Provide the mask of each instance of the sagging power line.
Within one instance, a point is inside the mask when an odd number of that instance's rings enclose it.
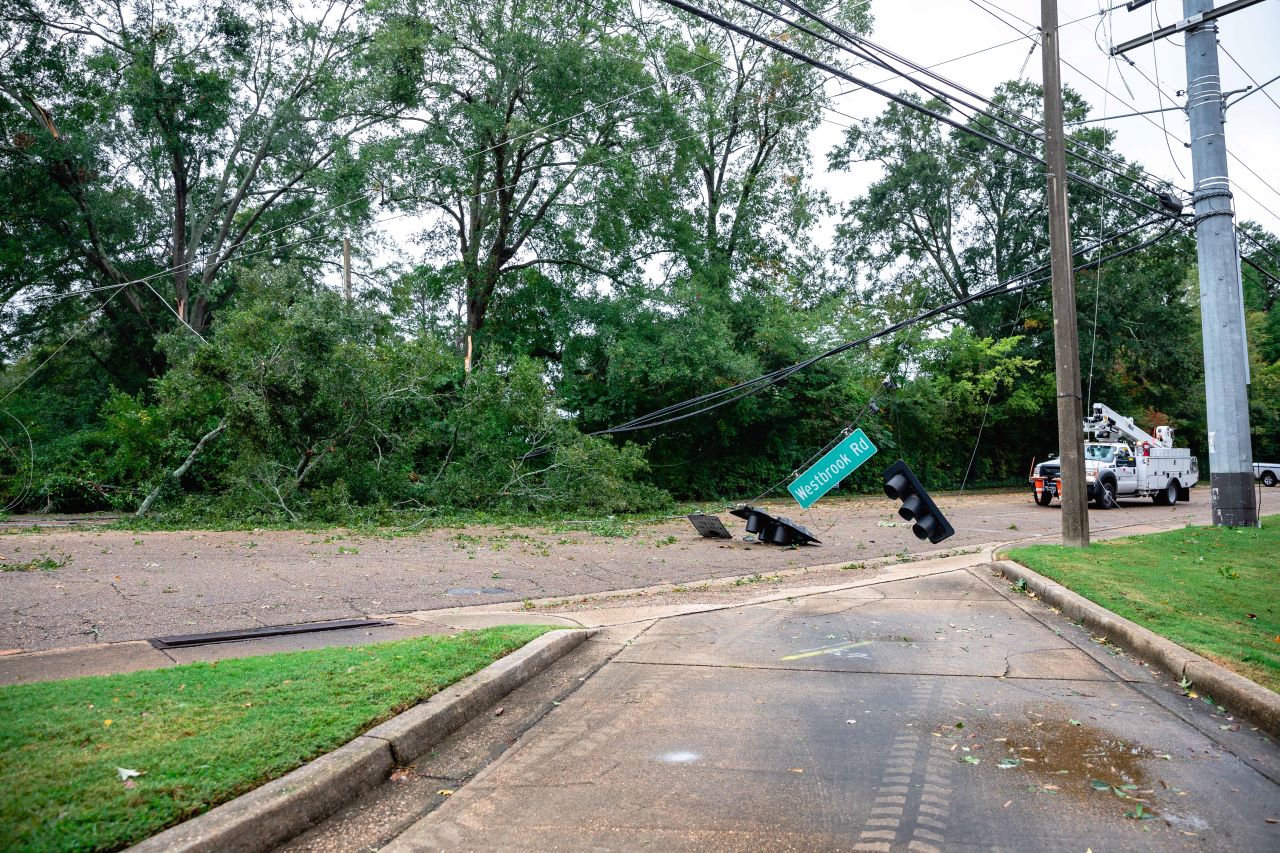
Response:
[[[822,361],[931,319],[946,315],[975,302],[995,296],[1017,293],[1048,281],[1048,277],[1031,278],[1049,270],[1049,263],[1045,263],[1021,275],[927,310],[854,340],[843,343],[807,359],[736,384],[661,408],[618,425],[588,433],[594,435],[619,434],[664,426],[703,414],[761,392]],[[1170,222],[1162,232],[1139,243],[1074,267],[1075,272],[1091,269],[1100,264],[1138,252],[1166,238],[1180,223]],[[1159,217],[1138,224],[1077,250],[1075,254],[1087,254],[1167,219]],[[534,450],[528,456],[540,455],[540,450]]]

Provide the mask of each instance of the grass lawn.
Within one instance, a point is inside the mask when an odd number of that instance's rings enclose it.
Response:
[[[1039,545],[1010,550],[1006,556],[1056,581],[1100,605],[1273,690],[1280,691],[1280,516],[1265,517],[1262,529],[1201,527],[1097,542],[1084,549],[1068,549],[1061,546]]]
[[[186,665],[167,669],[0,688],[0,842],[6,850],[112,850],[133,843],[276,778],[515,650],[551,628],[542,626],[508,626],[461,634]],[[117,768],[143,774],[124,782]]]

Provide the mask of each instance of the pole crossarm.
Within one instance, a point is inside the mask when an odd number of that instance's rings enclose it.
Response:
[[[1191,16],[1173,24],[1167,25],[1147,34],[1122,43],[1111,48],[1111,56],[1119,55],[1138,47],[1149,44],[1169,36],[1257,4],[1264,0],[1234,0],[1217,8]]]

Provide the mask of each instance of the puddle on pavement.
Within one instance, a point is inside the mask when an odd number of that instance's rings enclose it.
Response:
[[[1041,712],[1031,711],[1023,719],[1009,720],[956,718],[935,727],[933,731],[948,742],[957,761],[975,765],[975,769],[1011,775],[1011,780],[1025,785],[1027,793],[1063,796],[1135,819],[1160,818],[1177,827],[1190,819],[1166,811],[1158,801],[1180,795],[1151,773],[1151,763],[1169,759],[1168,755],[1120,738],[1089,723],[1072,719],[1065,708],[1049,708]]]

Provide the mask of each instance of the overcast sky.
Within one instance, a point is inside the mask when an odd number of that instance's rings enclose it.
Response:
[[[1040,18],[1040,0],[874,0],[871,7],[875,20],[871,39],[924,66],[1014,39],[1018,41],[939,67],[936,71],[986,96],[998,85],[1019,75],[1039,83],[1042,79],[1040,50],[1027,57],[1032,42],[982,8],[982,4],[1033,37]],[[1111,57],[1102,49],[1182,19],[1182,0],[1159,0],[1131,13],[1121,6],[1103,17],[1098,10],[1111,4],[1089,0],[1060,0],[1062,77],[1065,84],[1082,94],[1093,105],[1092,118],[1183,105],[1184,99],[1176,95],[1187,86],[1181,35],[1127,52],[1137,68]],[[1254,219],[1273,232],[1280,232],[1280,161],[1275,143],[1280,139],[1280,105],[1279,81],[1227,110],[1227,146],[1233,156],[1228,165],[1239,219]],[[1219,44],[1244,68],[1244,72],[1220,51],[1223,90],[1239,89],[1251,84],[1245,71],[1261,84],[1280,73],[1280,0],[1268,0],[1220,19]],[[1118,119],[1105,123],[1119,134],[1115,146],[1126,157],[1137,160],[1150,172],[1187,191],[1192,185],[1187,116],[1180,109],[1160,115]],[[818,176],[835,199],[856,196],[876,174],[870,167],[862,173],[825,175],[825,154],[844,131],[828,122],[814,135],[813,148]],[[834,108],[851,116],[870,117],[884,110],[884,99],[871,93],[857,92],[841,97]],[[842,115],[828,114],[832,122],[849,123]],[[902,82],[885,88],[902,90]]]

